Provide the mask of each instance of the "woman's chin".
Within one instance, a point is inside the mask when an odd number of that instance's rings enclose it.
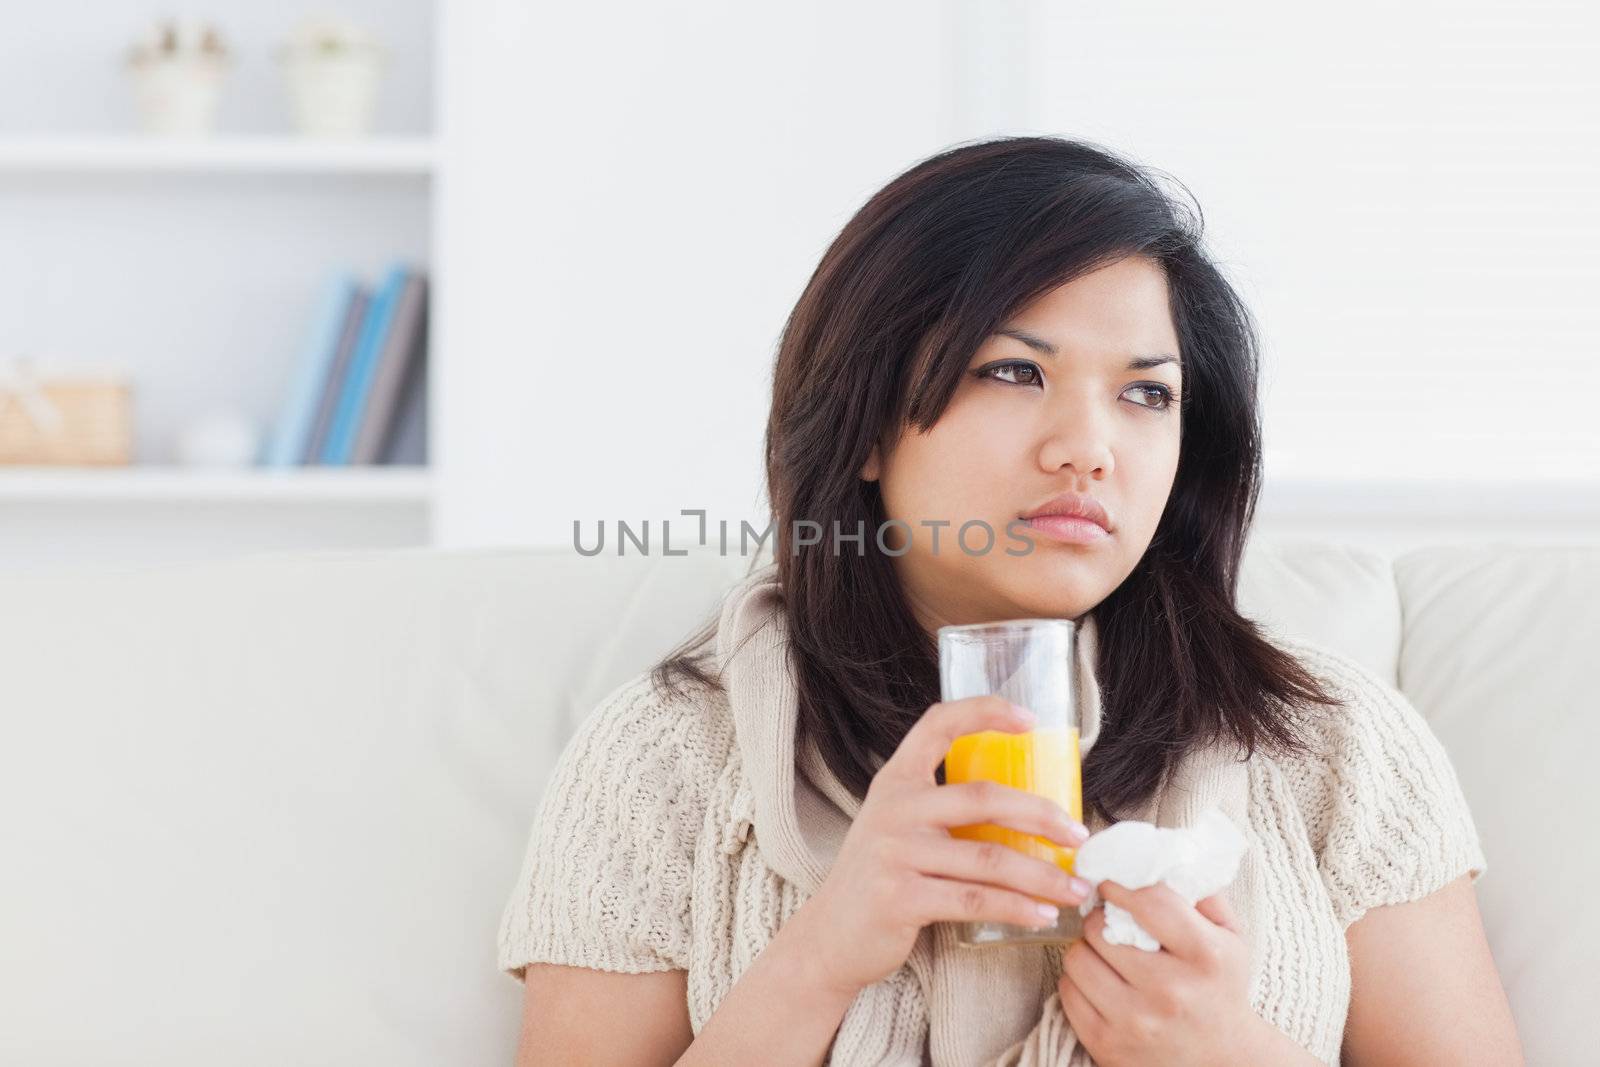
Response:
[[[1078,619],[1103,600],[1107,592],[1100,577],[1100,568],[1087,568],[1081,559],[1050,560],[1042,566],[1028,564],[1025,558],[1017,562],[1026,564],[1009,576],[1009,600],[1026,609],[1025,617]]]

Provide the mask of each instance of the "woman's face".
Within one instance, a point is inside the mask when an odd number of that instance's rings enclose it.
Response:
[[[1179,457],[1182,377],[1164,270],[1150,259],[1134,255],[1047,292],[1013,316],[979,347],[941,419],[926,433],[907,432],[882,456],[876,447],[860,474],[879,481],[887,519],[899,519],[910,527],[888,526],[882,541],[894,550],[907,549],[893,561],[910,605],[930,634],[942,625],[1028,617],[1078,618],[1105,598],[1132,572],[1151,540],[1172,488]],[[1108,512],[1110,532],[1081,543],[1056,539],[1020,520],[1063,492],[1089,495]],[[970,520],[983,520],[995,536],[974,523],[960,542],[956,534]]]

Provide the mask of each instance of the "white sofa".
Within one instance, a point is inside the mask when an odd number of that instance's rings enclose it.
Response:
[[[547,773],[572,727],[609,691],[710,616],[722,592],[752,561],[733,555],[582,557],[569,550],[387,551],[263,555],[195,564],[0,575],[0,1062],[23,1064],[506,1064],[513,1054],[521,988],[495,970],[495,931]],[[1591,765],[1600,751],[1600,706],[1592,676],[1600,645],[1600,546],[1432,548],[1389,557],[1327,543],[1250,548],[1240,595],[1247,614],[1352,654],[1398,683],[1428,718],[1453,757],[1483,835],[1489,866],[1478,895],[1532,1064],[1597,1063],[1587,1030],[1595,1001],[1600,919],[1591,900],[1600,866],[1587,819],[1600,797]]]

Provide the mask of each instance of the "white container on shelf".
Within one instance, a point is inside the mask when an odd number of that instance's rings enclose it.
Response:
[[[295,128],[303,135],[318,137],[349,137],[371,133],[378,88],[386,66],[386,51],[374,35],[359,25],[345,18],[323,16],[304,19],[277,52],[283,69]]]
[[[282,58],[296,130],[309,136],[362,136],[371,133],[378,88],[383,68],[382,55],[375,50],[364,49],[332,55],[290,51]]]
[[[222,83],[231,65],[233,56],[216,25],[191,17],[165,17],[147,26],[127,52],[127,68],[132,80],[139,123],[145,132],[163,135],[198,136],[211,133],[215,127]]]
[[[222,84],[227,70],[227,61],[202,57],[180,57],[152,60],[130,65],[129,70],[133,85],[140,128],[146,133],[173,136],[201,136],[209,134],[215,129]]]
[[[233,408],[217,408],[205,412],[180,428],[175,445],[175,459],[180,466],[214,468],[246,468],[254,465],[261,450],[261,433],[255,422],[241,410]]]

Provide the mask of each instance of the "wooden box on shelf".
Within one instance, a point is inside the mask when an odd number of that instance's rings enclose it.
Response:
[[[0,465],[64,465],[119,466],[133,463],[133,422],[131,384],[122,378],[53,376],[23,383],[0,383]]]

